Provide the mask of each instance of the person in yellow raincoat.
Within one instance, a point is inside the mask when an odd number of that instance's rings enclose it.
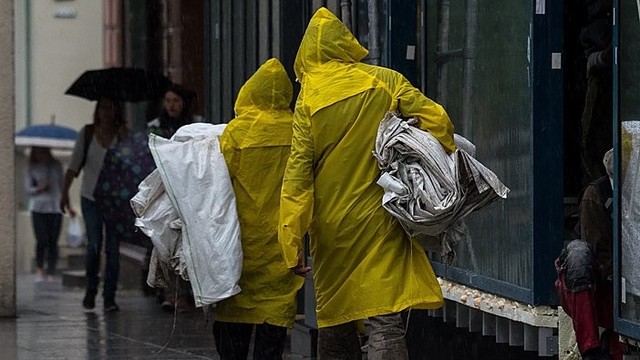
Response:
[[[290,272],[284,261],[277,239],[280,188],[290,149],[292,131],[291,127],[293,115],[289,106],[292,99],[292,84],[284,68],[277,59],[270,59],[262,65],[240,90],[235,105],[236,116],[226,127],[221,137],[221,149],[228,167],[236,198],[243,254],[243,266],[239,285],[243,290],[237,295],[218,303],[213,330],[217,350],[222,359],[247,359],[253,328],[256,330],[253,359],[281,359],[284,349],[287,329],[293,326],[296,310],[296,295],[304,280]]]
[[[397,111],[408,117],[417,117],[420,127],[434,135],[449,153],[456,149],[453,138],[454,129],[445,110],[414,87],[399,73],[389,69],[360,62],[368,53],[338,18],[325,8],[320,8],[311,19],[301,42],[294,64],[294,70],[301,84],[301,90],[295,106],[291,152],[284,176],[280,207],[279,239],[287,266],[300,276],[311,270],[302,260],[304,234],[309,233],[317,306],[317,320],[319,329],[318,354],[320,358],[343,359],[359,357],[355,328],[356,320],[368,318],[370,323],[368,359],[407,359],[407,353],[401,312],[409,308],[432,309],[441,307],[443,303],[441,289],[426,255],[419,245],[407,236],[400,225],[382,206],[383,189],[375,183],[380,172],[372,155],[379,122],[388,111]]]

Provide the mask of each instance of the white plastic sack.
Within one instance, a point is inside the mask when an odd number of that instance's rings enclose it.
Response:
[[[218,137],[224,126],[202,123],[182,126],[170,140],[154,135],[150,136],[149,145],[167,194],[182,223],[182,257],[186,265],[197,306],[212,304],[241,292],[238,283],[242,267],[242,251],[240,239],[240,229],[236,209],[235,197],[225,161],[219,147]]]
[[[144,234],[148,236],[154,246],[151,259],[149,263],[149,273],[147,279],[147,284],[152,287],[167,287],[168,282],[165,277],[174,277],[177,272],[184,280],[188,280],[187,268],[182,255],[181,236],[182,222],[170,201],[166,193],[159,173],[156,169],[141,182],[138,187],[138,193],[131,199],[130,203],[136,216],[135,224]]]
[[[180,239],[180,234],[181,226],[176,226],[176,221],[180,221],[177,211],[174,209],[169,197],[165,191],[160,174],[157,169],[141,182],[138,187],[138,192],[130,201],[133,210],[137,217],[134,224],[147,236],[149,237],[155,248],[161,261],[168,262],[171,257],[175,256],[177,243]]]
[[[82,227],[80,220],[77,216],[74,216],[69,219],[67,230],[67,245],[74,248],[78,247],[83,243],[84,239]]]

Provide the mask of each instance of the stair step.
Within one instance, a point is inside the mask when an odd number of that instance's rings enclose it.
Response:
[[[84,288],[86,284],[85,274],[85,270],[67,270],[62,272],[62,285],[65,287],[80,288]]]
[[[66,258],[66,269],[69,270],[83,270],[85,267],[85,256],[87,256],[83,253],[81,254],[69,254]]]

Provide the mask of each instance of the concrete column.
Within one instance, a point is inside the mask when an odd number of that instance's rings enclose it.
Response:
[[[558,337],[559,347],[558,356],[559,360],[564,360],[579,359],[581,356],[577,347],[576,339],[571,318],[563,311],[562,307],[558,307]]]
[[[0,317],[16,316],[16,261],[15,223],[14,158],[15,106],[14,83],[15,79],[14,56],[14,42],[13,1],[0,1],[0,53],[0,103],[0,161],[2,168],[0,175],[0,202],[5,213],[0,217]]]

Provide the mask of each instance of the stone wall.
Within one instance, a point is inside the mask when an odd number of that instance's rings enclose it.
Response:
[[[5,212],[0,218],[0,317],[16,316],[16,269],[15,260],[16,256],[15,241],[15,214],[13,210],[15,206],[14,175],[14,126],[15,122],[14,69],[14,42],[13,1],[0,1],[0,53],[0,164],[2,171],[0,171],[0,203]]]

